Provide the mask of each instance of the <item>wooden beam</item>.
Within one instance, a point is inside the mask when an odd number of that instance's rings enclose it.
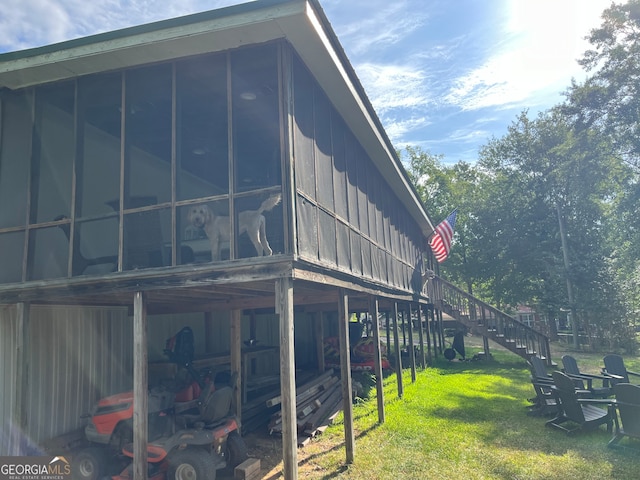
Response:
[[[431,353],[430,326],[431,325],[430,321],[432,309],[428,307],[425,313],[425,325],[426,333],[427,355],[427,361],[428,365],[433,365],[432,352]]]
[[[439,341],[439,349],[440,353],[443,353],[445,348],[444,332],[443,323],[443,313],[440,309],[437,313],[438,319],[437,326]]]
[[[385,321],[386,339],[386,343],[388,351],[388,355],[390,354],[391,350],[391,342],[390,311],[386,309],[385,314]]]
[[[419,339],[420,365],[422,369],[426,368],[424,341],[422,314],[422,307],[418,302],[416,312],[418,325]]]
[[[237,381],[234,393],[234,401],[237,415],[241,420],[242,412],[242,400],[243,385],[247,380],[242,373],[243,371],[241,363],[241,322],[242,310],[235,309],[230,311],[230,362],[231,372],[236,374]]]
[[[135,480],[147,480],[148,476],[147,454],[148,438],[148,370],[147,329],[147,320],[145,299],[143,292],[137,292],[134,296],[133,334],[134,388],[133,438],[134,448],[133,471]]]
[[[285,479],[298,479],[297,448],[296,393],[295,382],[295,358],[294,335],[293,288],[292,278],[286,277],[275,281],[276,312],[279,316],[281,397],[283,458],[283,474]]]
[[[402,369],[402,365],[401,352],[399,342],[398,315],[398,308],[397,303],[394,304],[393,321],[394,351],[395,357],[396,371],[397,381],[398,397],[401,398],[403,397],[403,388]]]
[[[299,261],[295,263],[294,275],[296,279],[311,282],[317,284],[326,285],[356,292],[360,295],[374,295],[393,299],[396,301],[410,301],[414,299],[413,292],[403,291],[389,287],[385,288],[384,286],[370,281],[363,277],[359,277],[340,274],[334,271],[330,272],[319,271],[317,266]]]
[[[408,327],[409,345],[408,349],[412,383],[416,383],[416,371],[415,350],[414,345],[413,332],[412,313],[411,304],[409,303],[406,308],[406,315],[408,322]]]
[[[342,389],[343,409],[345,436],[346,463],[350,464],[354,462],[355,454],[355,438],[353,424],[352,385],[351,376],[350,352],[349,333],[349,316],[348,297],[344,289],[339,289],[339,296],[340,300],[338,304],[339,336]]]
[[[375,364],[374,366],[376,378],[376,387],[378,414],[378,423],[383,424],[385,420],[384,393],[383,386],[383,377],[379,330],[378,321],[379,311],[378,304],[378,300],[375,296],[371,296],[369,311],[371,317],[375,349]]]

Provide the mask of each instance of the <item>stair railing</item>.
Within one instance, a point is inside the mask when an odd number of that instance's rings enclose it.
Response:
[[[552,365],[550,351],[549,340],[547,336],[524,323],[488,304],[441,278],[436,276],[429,283],[428,288],[430,297],[441,310],[469,327],[474,331],[493,340],[527,360],[532,355],[537,355],[544,359],[547,364]]]

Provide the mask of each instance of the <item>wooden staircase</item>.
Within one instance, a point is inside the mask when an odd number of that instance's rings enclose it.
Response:
[[[548,337],[522,322],[468,294],[454,285],[439,277],[435,277],[430,282],[430,295],[433,299],[435,307],[469,328],[472,333],[483,337],[487,346],[487,339],[491,340],[523,358],[528,361],[533,354],[542,358],[549,367],[555,365],[551,358]]]

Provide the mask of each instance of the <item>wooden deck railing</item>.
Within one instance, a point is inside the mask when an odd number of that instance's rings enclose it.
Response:
[[[550,353],[549,340],[547,336],[533,328],[469,294],[440,277],[435,277],[428,284],[430,298],[434,298],[434,305],[442,311],[470,328],[473,333],[486,337],[515,353],[528,361],[531,355],[538,355],[549,365],[553,364]]]

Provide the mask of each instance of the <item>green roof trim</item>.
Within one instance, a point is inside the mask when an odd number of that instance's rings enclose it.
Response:
[[[0,63],[33,57],[107,41],[115,40],[147,33],[159,31],[166,29],[185,26],[197,23],[255,11],[268,7],[276,6],[282,4],[291,3],[292,0],[254,0],[254,1],[182,16],[124,28],[96,34],[32,48],[4,53],[0,53]]]

